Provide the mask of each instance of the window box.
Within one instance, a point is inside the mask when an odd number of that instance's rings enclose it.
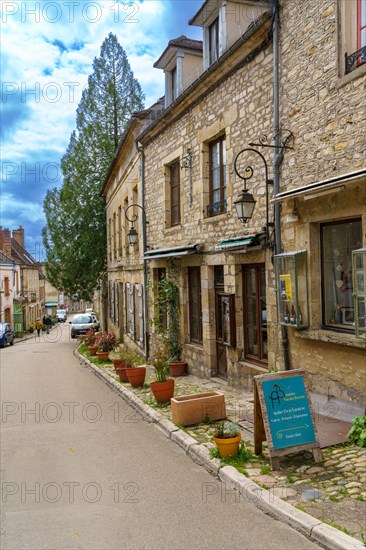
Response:
[[[354,310],[352,310],[353,323],[355,327],[355,337],[366,340],[366,248],[361,248],[352,252],[353,291],[354,305]]]
[[[298,330],[308,328],[309,324],[308,301],[307,250],[302,250],[280,254],[275,256],[275,262],[277,293],[277,298],[279,319],[280,325],[289,326]]]
[[[202,423],[208,420],[212,421],[224,419],[226,418],[225,395],[218,391],[213,391],[211,392],[194,394],[176,397],[171,399],[171,405],[172,419],[175,424],[184,426]]]

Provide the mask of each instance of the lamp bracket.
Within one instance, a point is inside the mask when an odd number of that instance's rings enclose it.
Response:
[[[182,159],[180,163],[180,167],[181,169],[185,168],[192,169],[192,153],[191,149],[187,149],[187,151],[182,157]]]
[[[262,134],[259,139],[259,143],[248,143],[252,147],[256,146],[261,147],[274,148],[285,149],[292,149],[294,148],[288,145],[290,142],[294,140],[294,135],[291,131],[287,129],[283,129],[276,133],[273,138],[273,143],[279,137],[282,141],[281,145],[278,145],[267,143],[269,137],[265,134]]]

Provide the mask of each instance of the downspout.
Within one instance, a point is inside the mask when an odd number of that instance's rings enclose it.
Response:
[[[274,133],[275,139],[274,162],[274,199],[280,191],[280,180],[279,169],[283,159],[283,150],[281,147],[279,128],[279,7],[279,0],[272,0],[273,8],[273,78],[274,82],[273,86],[274,92],[273,102],[274,112]],[[275,254],[280,254],[282,249],[281,242],[281,206],[279,202],[275,201],[274,206],[275,234]],[[287,327],[281,325],[281,341],[285,370],[291,370],[289,355]]]
[[[146,225],[145,200],[145,155],[144,151],[143,146],[137,144],[138,151],[141,153],[141,187],[143,215],[142,216],[142,230],[143,252],[143,258],[147,250],[147,236]],[[149,359],[150,348],[149,341],[148,321],[149,317],[148,296],[148,270],[147,261],[148,260],[144,259],[143,275],[144,295],[144,313],[145,347],[145,351],[146,359]]]

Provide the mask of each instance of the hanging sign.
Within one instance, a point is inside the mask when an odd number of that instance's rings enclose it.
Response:
[[[279,466],[277,457],[307,449],[313,449],[314,458],[317,463],[321,459],[320,446],[317,436],[315,424],[310,404],[310,400],[304,380],[304,371],[299,369],[291,371],[286,371],[254,377],[255,383],[255,445],[257,454],[261,453],[262,441],[267,440],[271,459],[274,464],[274,470]]]

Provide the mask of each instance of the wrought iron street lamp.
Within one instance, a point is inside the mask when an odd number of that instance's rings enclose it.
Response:
[[[254,153],[260,156],[264,164],[265,168],[266,198],[266,223],[265,230],[267,242],[269,237],[269,227],[274,226],[274,223],[269,221],[269,185],[273,185],[273,180],[268,178],[268,166],[265,157],[258,150],[251,148],[245,148],[236,155],[234,162],[234,169],[237,176],[244,181],[244,187],[236,201],[234,202],[238,218],[242,223],[245,223],[252,218],[256,202],[257,202],[252,194],[248,192],[247,185],[247,181],[253,176],[254,172],[253,168],[249,165],[245,167],[244,174],[239,173],[237,166],[239,158],[242,154],[247,152]]]
[[[136,207],[141,209],[143,214],[143,225],[147,224],[145,209],[141,205],[137,204],[129,205],[125,211],[125,216],[128,221],[132,224],[130,229],[128,233],[127,232],[127,237],[129,245],[134,245],[138,243],[138,233],[133,224],[138,220],[138,216],[134,211],[131,217],[128,216],[127,213],[130,208],[134,208]],[[145,252],[146,243],[143,243],[144,251]],[[144,233],[145,235],[145,230]]]

